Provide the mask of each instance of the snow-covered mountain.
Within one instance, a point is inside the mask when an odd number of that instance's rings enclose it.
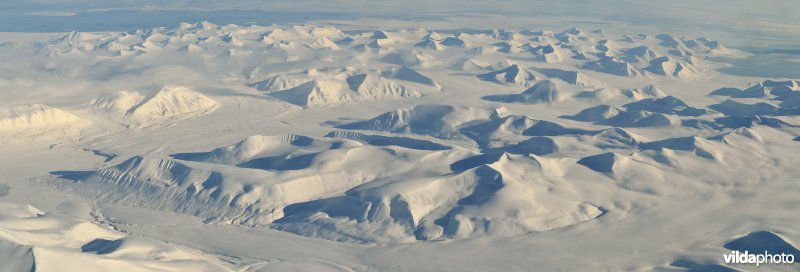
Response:
[[[184,119],[192,118],[210,113],[218,108],[219,103],[206,95],[182,86],[165,86],[154,94],[148,97],[135,91],[122,91],[103,96],[89,101],[90,105],[100,111],[107,113],[113,118],[125,124],[137,127],[146,127]]]

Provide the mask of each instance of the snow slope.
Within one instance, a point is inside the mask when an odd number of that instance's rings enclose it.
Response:
[[[340,76],[328,77],[307,82],[292,88],[277,92],[270,93],[271,96],[299,106],[309,107],[340,104],[364,101],[381,100],[414,97],[419,97],[423,95],[419,92],[399,84],[376,73],[364,73],[360,74],[350,75],[346,77]]]
[[[45,213],[33,207],[9,203],[0,203],[3,208],[0,217],[0,246],[4,254],[0,254],[4,271],[62,271],[66,270],[81,271],[110,271],[115,270],[138,271],[234,271],[220,262],[208,258],[197,252],[188,251],[156,240],[121,233],[69,215],[49,212]]]
[[[8,108],[5,108],[0,111],[0,130],[5,131],[25,131],[41,129],[46,130],[50,130],[68,126],[78,123],[81,119],[74,115],[63,110],[40,104],[31,104],[29,105],[20,105]]]
[[[171,121],[193,118],[210,113],[218,108],[219,103],[205,95],[182,86],[165,86],[155,94],[147,98],[138,92],[122,91],[91,100],[89,104],[98,110],[109,113],[111,117],[123,123],[136,127],[147,127],[167,123]]]
[[[542,158],[520,155],[500,154],[489,162],[464,169],[454,166],[457,160],[470,154],[462,150],[437,150],[417,149],[416,145],[373,147],[347,140],[317,139],[294,135],[277,136],[251,136],[233,145],[202,153],[173,155],[177,159],[204,163],[200,164],[167,159],[136,157],[109,168],[96,171],[58,173],[63,177],[79,181],[87,187],[102,190],[114,188],[115,193],[103,195],[99,200],[192,214],[213,222],[253,225],[271,224],[275,228],[304,235],[340,241],[361,242],[403,242],[435,239],[506,235],[553,229],[592,219],[602,214],[598,208],[574,198],[549,194],[541,187],[548,180],[561,180],[546,173],[553,163]],[[530,164],[540,169],[538,174],[521,174]],[[418,163],[426,161],[428,166],[423,169]],[[530,209],[529,213],[511,213]],[[541,180],[531,181],[534,176]]]
[[[0,143],[20,143],[36,141],[49,141],[61,139],[70,139],[78,135],[84,130],[91,126],[91,121],[77,116],[61,109],[41,104],[25,104],[4,108],[0,108]]]

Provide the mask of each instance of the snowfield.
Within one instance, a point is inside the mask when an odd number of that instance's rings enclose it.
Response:
[[[565,24],[562,29],[366,27],[344,24],[219,25],[202,21],[128,32],[0,33],[0,193],[0,271],[763,271],[798,271],[798,264],[754,266],[724,263],[722,256],[732,250],[798,254],[800,191],[800,84],[797,79],[734,76],[721,72],[725,58],[744,59],[754,54],[706,37],[575,28]]]

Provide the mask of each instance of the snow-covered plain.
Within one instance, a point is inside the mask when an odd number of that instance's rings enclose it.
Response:
[[[414,3],[362,5],[345,13],[351,1],[299,22],[252,24],[230,19],[236,8],[260,8],[259,3],[235,4],[224,2],[204,10],[123,1],[100,8],[93,2],[76,0],[63,3],[8,1],[6,9],[27,13],[3,17],[19,30],[0,34],[0,222],[0,271],[798,271],[799,265],[725,265],[722,255],[734,250],[798,252],[800,192],[800,77],[766,77],[724,73],[739,60],[757,59],[766,50],[797,52],[797,19],[785,17],[781,7],[800,9],[797,3],[774,1],[773,8],[752,8],[753,27],[723,24],[749,5],[740,0],[726,6],[711,0],[693,11],[680,4],[651,4],[663,17],[642,18],[619,11],[626,6],[643,14],[656,14],[648,5],[616,1],[596,9],[566,10],[591,3],[555,4],[537,16],[513,9],[523,3],[497,4],[477,15],[486,3],[448,13],[435,4],[426,12],[353,20],[345,14],[379,12],[391,8],[411,10]],[[86,24],[87,19],[110,11],[128,19],[118,27]],[[204,15],[200,21],[150,26],[150,15],[170,23],[170,8],[179,16]],[[717,5],[715,21],[693,16]],[[280,4],[274,11],[295,11],[299,4]],[[53,17],[65,17],[62,26],[49,25]],[[25,20],[41,19],[38,30]],[[701,24],[713,32],[693,29]]]

